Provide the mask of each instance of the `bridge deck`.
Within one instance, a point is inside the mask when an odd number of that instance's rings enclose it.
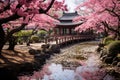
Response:
[[[62,45],[67,44],[65,45],[78,42],[82,41],[93,40],[95,39],[95,35],[66,35],[64,36],[55,36],[50,39],[46,40],[49,42],[54,42],[55,44]]]

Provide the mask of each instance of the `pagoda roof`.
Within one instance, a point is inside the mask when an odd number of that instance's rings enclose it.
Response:
[[[71,13],[66,13],[64,12],[62,17],[59,18],[59,20],[71,20],[76,17],[79,16],[77,12]]]
[[[58,20],[61,22],[56,25],[59,26],[77,26],[83,23],[82,21],[77,22],[73,22],[73,19],[78,16],[80,15],[76,12],[72,13],[66,13],[64,12],[62,16],[62,18],[61,16]]]
[[[65,23],[67,22],[63,23],[63,22],[56,25],[59,26],[77,26],[83,23],[82,21],[78,22],[73,22]]]

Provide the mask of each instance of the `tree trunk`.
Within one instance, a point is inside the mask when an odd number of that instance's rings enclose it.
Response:
[[[117,40],[120,40],[120,20],[119,22],[118,31],[117,36]]]
[[[21,26],[14,29],[10,31],[6,37],[6,38],[9,42],[9,46],[8,50],[14,50],[14,48],[16,44],[16,37],[12,35],[15,33],[23,29],[27,24],[22,24]]]
[[[116,40],[120,40],[120,33],[118,33],[116,37]]]
[[[1,56],[1,52],[3,48],[3,47],[5,44],[4,39],[1,41],[0,39],[0,54]]]
[[[26,44],[28,46],[30,46],[30,37],[31,39],[32,35],[37,34],[37,30],[36,30],[38,26],[33,29],[31,34],[28,38]]]
[[[26,45],[29,46],[30,46],[30,36],[29,36],[26,42]]]
[[[107,37],[108,36],[108,32],[107,29],[105,29],[103,35],[104,33],[104,37]]]
[[[9,45],[8,50],[13,50],[14,51],[15,46],[17,43],[16,42],[16,38],[13,36],[12,35],[9,39]]]
[[[5,44],[5,33],[1,25],[0,27],[0,55],[2,50],[2,49]]]

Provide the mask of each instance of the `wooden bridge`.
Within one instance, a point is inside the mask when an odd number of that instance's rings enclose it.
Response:
[[[47,42],[55,42],[53,43],[61,46],[66,46],[73,43],[76,43],[84,41],[93,40],[95,39],[95,35],[65,35],[63,36],[55,36],[48,39]]]

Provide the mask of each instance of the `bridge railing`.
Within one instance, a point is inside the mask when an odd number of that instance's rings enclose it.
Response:
[[[51,38],[53,39],[47,41],[55,41],[56,44],[59,44],[70,43],[82,41],[90,40],[94,40],[95,39],[95,35],[66,35],[62,36],[55,36]]]

